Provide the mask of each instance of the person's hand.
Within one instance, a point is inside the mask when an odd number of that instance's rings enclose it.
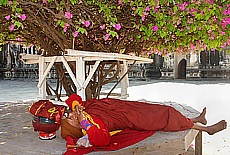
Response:
[[[85,117],[83,113],[83,110],[86,108],[82,106],[75,106],[75,111],[77,114],[77,118],[79,122],[80,122],[85,119]]]
[[[76,106],[75,107],[75,112],[76,110],[77,114],[80,114],[81,111],[82,113],[85,108],[84,106],[78,105]]]
[[[85,147],[88,148],[86,147],[91,147],[92,146],[89,141],[87,133],[86,135],[78,139],[77,144],[78,147],[82,147],[80,146]]]
[[[83,119],[84,121],[85,117],[83,113],[83,111],[79,111],[81,112],[77,113],[77,118],[79,122],[80,123]]]

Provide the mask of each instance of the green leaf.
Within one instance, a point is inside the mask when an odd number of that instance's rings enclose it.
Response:
[[[71,4],[74,5],[78,2],[75,0],[70,0]]]
[[[79,28],[78,31],[80,33],[84,34],[86,31],[87,30],[83,28]]]
[[[163,38],[168,34],[164,31],[160,31],[160,35],[162,39]]]
[[[113,37],[117,36],[118,35],[117,32],[113,31],[110,31],[109,34]]]
[[[7,5],[8,0],[0,0],[0,6],[3,5]]]
[[[140,35],[136,35],[136,38],[139,39],[143,36]]]
[[[17,21],[13,24],[18,27],[18,28],[22,26],[22,23]]]
[[[60,25],[63,29],[64,27],[65,22],[61,21]]]
[[[22,9],[20,8],[16,8],[16,12],[20,13],[21,11],[22,13]]]
[[[176,5],[174,5],[173,9],[174,13],[176,13],[178,9]]]
[[[138,9],[138,15],[141,16],[142,16],[143,10],[142,6],[141,8],[140,6]]]
[[[151,36],[152,34],[152,30],[150,29],[148,29],[145,31],[148,36]]]
[[[147,27],[146,29],[146,26],[142,25],[140,29],[140,31],[146,31]]]

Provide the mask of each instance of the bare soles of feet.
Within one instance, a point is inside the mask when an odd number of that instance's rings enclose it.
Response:
[[[227,128],[227,122],[224,120],[222,120],[217,123],[213,125],[209,126],[207,126],[207,133],[210,135],[212,135]]]

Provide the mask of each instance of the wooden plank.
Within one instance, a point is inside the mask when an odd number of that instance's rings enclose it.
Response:
[[[81,85],[75,77],[75,75],[73,73],[66,60],[65,57],[61,57],[61,59],[64,65],[72,80],[77,88],[80,89],[81,87]]]
[[[85,89],[86,88],[82,87],[83,84],[85,80],[85,63],[82,58],[83,57],[76,57],[76,76],[77,82],[78,80],[81,85],[80,89],[78,89],[77,94],[82,97],[83,102],[84,101],[86,100]]]
[[[120,75],[120,79],[124,74],[126,74],[125,77],[121,80],[121,96],[126,96],[128,93],[127,89],[129,84],[128,75],[128,73],[127,75],[126,73],[128,69],[127,68],[128,65],[127,65],[126,61],[123,61],[123,64],[121,64],[121,71],[119,77]]]
[[[40,88],[44,81],[47,75],[51,69],[53,65],[57,58],[57,56],[53,57],[53,59],[51,61],[43,74],[39,74],[39,78],[41,75],[41,80],[39,80],[38,87],[39,88]]]
[[[45,70],[46,66],[44,59],[44,57],[40,57],[39,60],[39,83],[42,83],[42,84],[39,88],[39,98],[42,99],[46,99],[46,79],[43,80],[43,83],[42,80],[42,76],[40,75],[43,75]]]
[[[202,133],[200,130],[199,132],[195,139],[195,155],[202,155]]]
[[[119,58],[120,59],[131,60],[135,60],[143,62],[147,62],[149,63],[153,62],[153,59],[145,58],[136,56],[132,56],[123,54],[114,53],[110,53],[96,52],[82,51],[70,49],[66,49],[67,53],[67,54],[64,55],[86,57],[86,56],[89,57],[93,57],[102,58],[106,58],[104,59],[105,61],[107,57],[108,58],[116,60]]]
[[[112,93],[108,96],[112,97],[122,99],[129,97],[129,94],[125,94],[123,95],[120,93]],[[100,95],[102,96],[106,96],[109,94],[105,92],[101,92]]]
[[[23,55],[21,59],[25,64],[35,64],[39,63],[39,58],[44,56],[37,55],[27,54],[25,55]],[[57,58],[55,62],[62,62],[62,58],[63,56],[53,56],[49,57],[44,57],[44,62],[47,63],[49,63],[54,57],[58,57]],[[72,56],[64,56],[65,58],[67,61],[76,61],[76,58]]]
[[[75,57],[83,57],[83,61],[107,61],[112,60],[127,61],[128,63],[129,64],[133,62],[133,60],[137,60],[137,63],[152,63],[153,61],[153,59],[146,58],[134,56],[127,55],[115,53],[92,52],[89,52],[83,53],[84,51],[79,52],[81,53],[77,52],[77,54],[68,54],[64,56],[67,61],[74,61],[76,60]],[[22,54],[24,55],[21,55],[21,60],[26,64],[34,64],[39,63],[39,57],[43,57],[40,55],[26,54]],[[49,56],[51,57],[45,57],[45,61],[46,63],[51,61],[52,60],[54,56]],[[62,61],[61,58],[63,56],[58,56],[56,62],[60,62]],[[87,55],[88,54],[90,55]]]
[[[82,88],[80,90],[83,88],[84,89],[85,89],[91,79],[95,72],[100,63],[100,61],[96,61],[96,62],[93,66],[92,70],[90,70],[90,72],[87,78],[82,85]]]

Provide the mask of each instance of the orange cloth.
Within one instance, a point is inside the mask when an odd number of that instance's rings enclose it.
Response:
[[[80,129],[78,129],[68,123],[66,119],[62,119],[61,122],[61,137],[64,139],[66,139],[67,136],[70,136],[74,138],[79,138],[83,136],[83,134]]]

